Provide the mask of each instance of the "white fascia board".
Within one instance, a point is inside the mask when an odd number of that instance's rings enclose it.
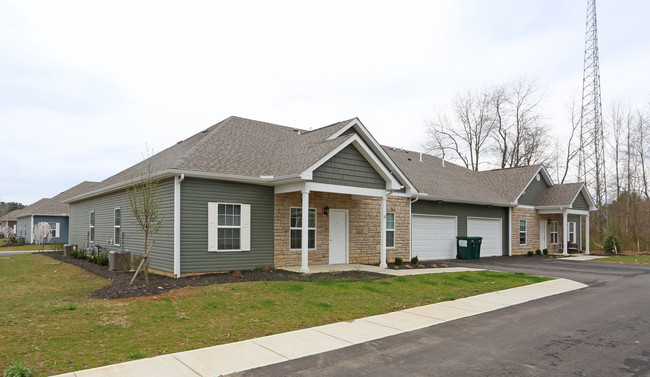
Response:
[[[400,179],[400,180],[406,184],[405,189],[406,193],[412,194],[417,193],[414,185],[410,182],[406,176],[386,153],[378,142],[374,138],[358,118],[355,118],[331,136],[326,139],[328,140],[332,140],[340,136],[352,127],[356,127],[358,134],[365,138],[375,154],[379,155],[380,159],[391,169],[392,169],[391,174],[397,175]]]
[[[327,184],[311,182],[305,182],[305,189],[309,191],[316,191],[332,193],[345,194],[361,196],[382,197],[386,195],[386,190],[378,189],[373,189],[358,187]]]
[[[402,188],[401,184],[399,182],[382,162],[361,138],[358,133],[342,143],[300,174],[301,179],[309,180],[313,179],[313,173],[316,169],[336,155],[343,149],[351,144],[357,149],[386,182],[386,190],[398,190]]]
[[[279,185],[275,186],[274,189],[274,194],[279,194],[291,192],[299,192],[305,190],[305,183],[306,182],[302,181],[300,182],[296,182]]]
[[[293,180],[300,180],[299,174],[292,175],[280,176],[268,178],[224,174],[190,171],[175,169],[169,169],[157,173],[153,177],[160,180],[173,177],[182,174],[186,177],[200,178],[218,180],[230,181],[263,185],[272,186],[280,182],[285,182]],[[72,203],[127,188],[133,184],[132,180],[127,180],[99,189],[88,192],[63,201],[65,203]]]
[[[436,201],[440,201],[459,204],[467,204],[488,206],[501,207],[516,207],[517,205],[510,204],[506,203],[497,203],[481,201],[469,200],[464,200],[456,198],[449,198],[436,196],[425,194],[419,193],[421,194],[415,195],[420,199],[418,200]]]
[[[596,211],[597,209],[593,200],[587,189],[585,184],[583,183],[581,188],[575,196],[572,201],[572,204],[576,199],[578,195],[578,194],[582,193],[586,200],[589,207],[589,211]]]
[[[514,202],[516,203],[524,193],[526,190],[530,185],[535,178],[537,174],[539,174],[544,178],[546,182],[549,187],[554,186],[552,179],[544,166],[542,165],[533,175],[525,186],[523,190],[521,191],[517,197]]]

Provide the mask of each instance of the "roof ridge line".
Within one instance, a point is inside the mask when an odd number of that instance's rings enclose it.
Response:
[[[225,122],[234,118],[236,116],[231,116],[209,127],[205,130],[199,133],[207,132],[207,134],[196,143],[186,152],[182,156],[177,164],[175,164],[174,168],[177,169],[185,163],[193,154],[200,146],[204,144],[210,135],[211,135],[221,128],[222,128]],[[207,131],[210,127],[214,127],[214,129],[208,132]],[[190,136],[191,138],[197,134]],[[186,140],[190,138],[185,139]]]

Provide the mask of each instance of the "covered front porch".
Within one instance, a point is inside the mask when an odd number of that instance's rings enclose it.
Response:
[[[384,269],[387,265],[387,261],[396,257],[409,258],[409,206],[410,198],[405,195],[395,195],[386,190],[345,186],[308,182],[301,182],[294,184],[275,187],[274,222],[274,263],[275,267],[299,266],[302,273],[310,273],[310,265],[378,264]]]
[[[585,254],[590,254],[589,247],[589,211],[578,210],[565,208],[550,209],[538,209],[537,212],[539,218],[540,232],[540,249],[547,249],[552,253],[561,253],[564,255],[568,255],[570,249],[575,248],[579,252],[584,251]]]

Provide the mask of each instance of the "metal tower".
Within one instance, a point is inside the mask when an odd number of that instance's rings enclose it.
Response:
[[[607,201],[604,144],[604,138],[600,80],[596,9],[596,0],[588,0],[587,9],[583,80],[581,116],[580,121],[580,145],[578,167],[578,179],[590,183],[595,191],[597,205],[600,209]],[[596,220],[598,224],[602,224],[603,217],[599,210]]]

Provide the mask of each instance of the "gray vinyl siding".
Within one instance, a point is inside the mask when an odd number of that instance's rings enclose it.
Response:
[[[128,197],[125,190],[123,190],[98,197],[70,204],[70,242],[81,246],[86,245],[88,236],[90,220],[90,212],[95,210],[95,244],[99,244],[106,250],[128,250],[136,254],[142,254],[144,250],[144,235],[140,230],[130,209]],[[161,208],[160,213],[163,217],[164,222],[162,228],[155,234],[149,236],[149,241],[156,241],[149,255],[151,268],[173,273],[173,237],[174,219],[173,212],[174,208],[173,201],[174,197],[173,193],[174,187],[173,180],[160,181],[161,198]],[[114,239],[114,208],[121,208],[121,231],[125,235],[120,245],[109,245],[109,241]]]
[[[333,184],[340,185],[379,189],[385,189],[386,185],[385,181],[359,151],[353,145],[349,145],[319,167],[313,173],[313,181],[319,183]]]
[[[518,201],[518,204],[523,205],[527,205],[532,206],[536,205],[540,198],[548,187],[549,187],[542,176],[539,182],[534,178],[525,190],[523,196],[522,194]]]
[[[181,184],[181,273],[226,271],[252,268],[266,266],[273,266],[274,260],[274,189],[271,187],[240,183],[192,178],[186,178]],[[208,252],[208,202],[216,202],[246,204],[250,204],[251,208],[251,251],[216,252]]]
[[[453,216],[457,216],[457,232],[458,236],[467,236],[467,217],[502,218],[502,255],[508,255],[508,244],[509,240],[508,225],[508,208],[500,207],[494,207],[488,208],[487,206],[464,204],[444,202],[439,203],[433,201],[419,200],[412,204],[411,211],[413,215],[419,214]]]
[[[582,192],[580,192],[576,198],[573,203],[573,209],[583,210],[587,211],[589,210],[589,206]]]
[[[16,237],[23,237],[26,243],[31,243],[31,216],[25,216],[27,217],[17,218],[16,234],[17,232]]]

